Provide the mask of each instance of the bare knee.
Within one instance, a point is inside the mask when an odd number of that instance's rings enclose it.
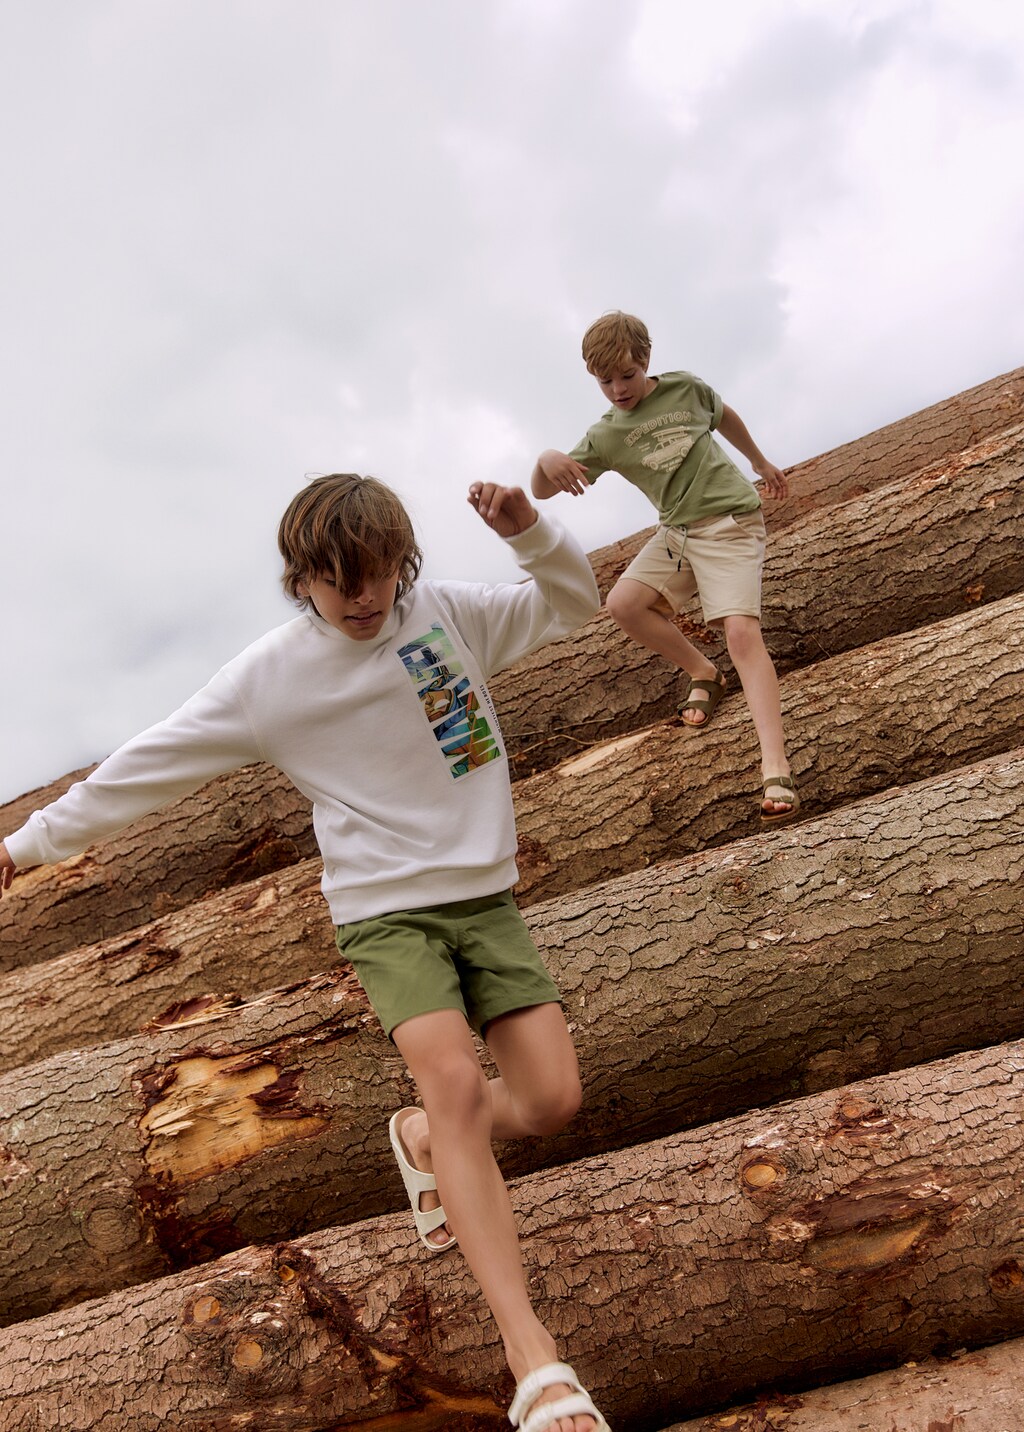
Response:
[[[551,1088],[534,1091],[524,1104],[520,1102],[520,1112],[524,1123],[531,1134],[538,1136],[551,1135],[561,1130],[577,1112],[582,1102],[582,1088],[578,1078],[564,1079]]]
[[[635,599],[631,598],[623,587],[621,583],[617,583],[608,594],[606,601],[606,607],[608,612],[619,625],[623,626],[629,621],[631,612],[635,609]]]
[[[751,616],[732,616],[724,619],[723,625],[727,647],[734,664],[738,665],[766,651],[760,625],[758,618]]]
[[[621,628],[629,633],[632,625],[652,611],[664,616],[668,611],[667,604],[654,589],[631,579],[620,579],[610,591],[606,600],[606,609]]]
[[[459,1050],[447,1051],[442,1050],[426,1069],[420,1068],[417,1072],[417,1081],[430,1124],[434,1128],[438,1121],[447,1120],[464,1127],[479,1119],[490,1119],[490,1105],[486,1079],[478,1061],[472,1052]]]

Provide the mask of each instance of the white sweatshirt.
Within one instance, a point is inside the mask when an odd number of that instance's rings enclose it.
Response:
[[[588,560],[574,539],[552,520],[539,515],[535,525],[509,542],[532,582],[498,585],[420,581],[401,597],[375,641],[356,642],[311,612],[269,632],[230,662],[177,712],[125,744],[66,794],[34,815],[4,843],[17,867],[60,861],[225,772],[256,761],[274,763],[312,801],[314,828],[324,862],[323,888],[335,925],[399,910],[493,894],[514,885],[516,841],[507,759],[484,678],[582,623],[598,609],[599,596]]]

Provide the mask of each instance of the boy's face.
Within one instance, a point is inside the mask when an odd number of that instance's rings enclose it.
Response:
[[[369,641],[379,634],[394,606],[400,573],[397,568],[392,574],[365,581],[359,591],[350,596],[344,595],[338,588],[333,577],[325,573],[297,584],[298,596],[310,598],[321,619],[354,641]]]
[[[634,360],[630,357],[621,368],[617,368],[606,374],[596,374],[597,381],[606,398],[616,407],[624,411],[632,410],[645,397],[653,390],[657,383],[647,375],[647,364]]]

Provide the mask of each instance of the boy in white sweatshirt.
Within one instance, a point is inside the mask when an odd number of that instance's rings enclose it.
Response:
[[[374,479],[344,474],[315,479],[293,499],[279,526],[285,589],[303,613],[251,645],[169,718],[137,736],[0,844],[0,892],[9,887],[16,869],[63,859],[225,772],[259,760],[277,765],[310,800],[338,947],[352,962],[378,1015],[416,1080],[424,1108],[398,1111],[390,1133],[422,1242],[434,1252],[459,1244],[495,1316],[518,1388],[510,1415],[523,1432],[599,1432],[607,1427],[530,1306],[510,1202],[490,1142],[557,1131],[577,1111],[581,1095],[576,1057],[555,988],[512,900],[516,839],[507,759],[485,681],[493,673],[580,624],[596,611],[600,600],[586,555],[564,530],[539,515],[521,489],[474,483],[468,499],[486,524],[508,541],[533,581],[499,586],[416,580],[422,560],[408,515],[396,495]],[[487,1081],[473,1045],[473,1028],[485,1038],[500,1074]]]

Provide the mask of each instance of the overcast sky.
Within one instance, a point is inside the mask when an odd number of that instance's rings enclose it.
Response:
[[[518,575],[507,553],[464,503],[473,479],[525,483],[540,448],[571,446],[605,406],[578,356],[582,329],[609,307],[639,312],[653,332],[652,371],[688,367],[721,391],[773,461],[787,466],[1024,363],[1024,7],[996,0],[410,0],[0,0],[0,125],[4,138],[0,594],[3,606],[0,802],[97,758],[175,707],[252,638],[291,615],[278,586],[276,521],[307,475],[338,470],[377,474],[405,496],[428,554],[427,575],[506,580]],[[551,503],[592,549],[648,524],[652,511],[625,482],[609,477],[584,498]]]

